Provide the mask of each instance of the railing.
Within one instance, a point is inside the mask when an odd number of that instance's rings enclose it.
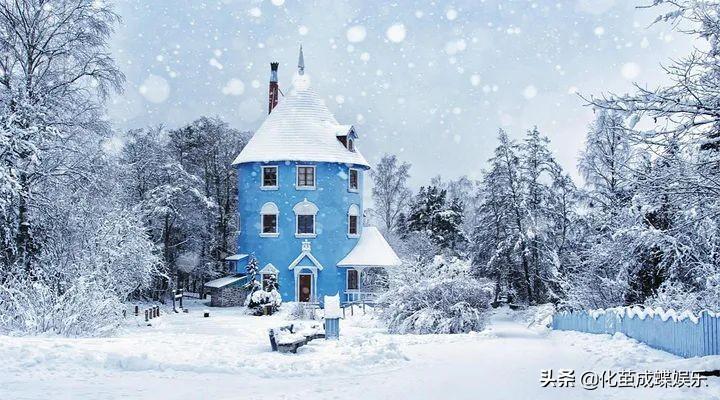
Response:
[[[363,291],[349,290],[344,292],[345,296],[345,303],[374,303],[377,299],[377,293],[373,292]]]
[[[660,309],[643,309],[631,307],[603,310],[556,313],[553,317],[552,324],[553,329],[560,330],[569,330],[600,334],[612,334],[619,332],[655,348],[660,349],[684,357],[696,357],[720,354],[720,318],[715,314],[704,310],[698,317],[689,312],[679,313],[672,310],[664,311]]]

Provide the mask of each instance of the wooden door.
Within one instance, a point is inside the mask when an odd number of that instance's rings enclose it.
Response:
[[[299,289],[298,287],[299,292],[298,299],[301,302],[310,302],[312,297],[312,275],[308,274],[300,274],[299,277]]]

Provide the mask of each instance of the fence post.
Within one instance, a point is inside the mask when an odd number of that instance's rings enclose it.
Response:
[[[145,321],[148,322],[149,320],[149,314],[148,309],[146,309],[144,310],[145,316]]]
[[[179,304],[181,309],[183,308],[183,301],[184,293],[184,289],[180,288],[182,289],[179,290],[180,292]]]
[[[137,305],[135,305],[135,312],[134,310],[135,316],[137,316],[139,315],[139,306]]]

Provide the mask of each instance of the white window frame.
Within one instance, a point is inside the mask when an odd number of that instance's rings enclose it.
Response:
[[[317,237],[317,215],[319,211],[318,207],[314,203],[310,202],[306,199],[301,202],[296,204],[293,208],[295,215],[295,237],[300,238],[313,238]],[[299,233],[299,216],[303,215],[309,215],[313,216],[313,233]]]
[[[355,192],[355,193],[359,192],[360,182],[360,170],[356,168],[349,168],[348,171],[348,191],[351,192]],[[357,186],[356,188],[352,188],[351,183],[352,182],[351,177],[353,171],[356,173],[357,177]]]
[[[347,218],[347,234],[348,238],[356,238],[360,237],[361,228],[360,217],[360,209],[356,204],[352,204],[348,209]],[[350,230],[351,224],[350,225],[351,216],[356,216],[356,233],[352,234]]]
[[[315,190],[317,186],[317,169],[315,165],[296,165],[295,186],[297,190]],[[299,186],[299,168],[312,168],[313,172],[313,186]]]
[[[261,190],[278,190],[279,184],[279,167],[276,165],[263,165],[265,166],[261,166],[260,183]],[[265,183],[264,178],[264,174],[266,169],[275,169],[276,173],[276,185],[272,186],[266,186]]]
[[[360,291],[360,279],[361,271],[355,268],[348,268],[346,274],[346,286],[345,288],[346,292],[355,291]],[[357,288],[350,289],[349,285],[350,277],[350,271],[355,271],[357,274]]]
[[[260,214],[260,231],[259,233],[261,237],[279,237],[279,223],[280,221],[279,214],[280,216],[279,209],[275,203],[271,202],[267,202],[261,207]],[[264,215],[275,215],[275,232],[271,233],[264,233]],[[267,211],[275,211],[273,212],[265,212]],[[270,209],[274,207],[274,210]]]

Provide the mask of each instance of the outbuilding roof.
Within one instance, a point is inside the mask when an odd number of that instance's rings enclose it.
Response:
[[[337,265],[345,267],[388,267],[401,265],[401,261],[382,235],[376,227],[363,227],[360,238],[355,246],[346,257],[341,260]]]
[[[221,288],[235,283],[245,278],[244,276],[231,275],[233,276],[228,276],[213,280],[205,283],[204,286],[211,288]]]
[[[310,88],[310,81],[308,75],[297,75],[289,92],[272,111],[234,161],[233,165],[254,162],[292,161],[333,162],[357,165],[369,168],[369,164],[358,150],[350,151],[337,139],[338,135],[347,134],[353,126],[339,124],[317,93]]]
[[[235,254],[229,256],[224,259],[226,261],[238,261],[244,259],[248,257],[248,254]]]

